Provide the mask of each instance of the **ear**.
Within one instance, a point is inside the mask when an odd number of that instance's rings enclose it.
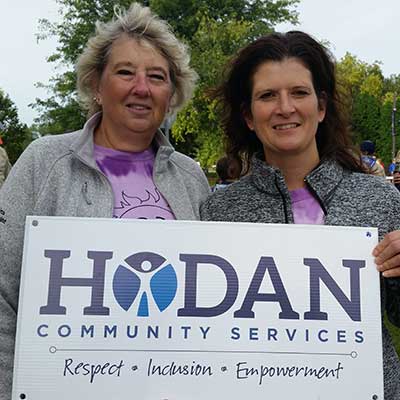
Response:
[[[250,110],[246,109],[242,109],[242,115],[248,127],[251,131],[254,131],[254,124],[252,115]]]
[[[171,84],[170,93],[168,97],[168,101],[166,105],[166,112],[165,110],[166,115],[171,115],[171,110],[175,105],[176,107],[176,100],[177,95],[176,94],[176,90],[175,86],[171,81]]]
[[[326,114],[327,101],[327,97],[325,92],[321,92],[321,93],[318,99],[318,105],[319,113],[318,120],[320,124],[324,119]]]
[[[100,84],[100,80],[98,76],[96,75],[92,80],[91,84],[92,94],[93,92],[93,97],[98,105],[101,105],[101,96],[99,88]]]

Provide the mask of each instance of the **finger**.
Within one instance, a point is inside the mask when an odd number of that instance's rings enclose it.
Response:
[[[388,259],[397,254],[400,253],[400,232],[398,231],[388,233],[381,242],[374,248],[373,254],[376,258],[375,262],[378,264],[382,264]]]
[[[376,245],[372,253],[373,256],[376,257],[382,252],[389,243],[389,240],[385,238]]]
[[[397,255],[399,252],[393,244],[394,243],[391,243],[384,248],[374,260],[376,264],[380,266],[384,264]]]
[[[386,234],[384,237],[375,247],[372,254],[376,257],[381,253],[390,245],[393,240],[396,240],[396,236],[391,234],[397,233],[397,231],[396,231]]]
[[[387,270],[386,271],[382,273],[383,277],[388,278],[399,278],[400,276],[400,267],[396,267],[398,268],[394,268]]]
[[[400,256],[398,253],[396,256],[392,257],[381,264],[377,264],[377,267],[378,271],[382,272],[387,271],[398,268],[400,268]]]

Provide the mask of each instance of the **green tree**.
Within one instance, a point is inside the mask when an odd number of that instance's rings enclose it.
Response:
[[[353,131],[358,142],[365,140],[371,140],[375,142],[379,136],[381,111],[381,107],[382,105],[380,99],[372,95],[365,93],[361,93],[354,97],[352,114],[351,114]]]
[[[347,52],[344,57],[337,63],[337,77],[340,91],[345,102],[346,107],[352,114],[354,102],[357,96],[362,93],[366,93],[379,98],[382,94],[383,86],[383,76],[378,61],[371,65],[360,60],[355,56]]]
[[[392,146],[391,125],[391,119],[393,103],[393,94],[396,92],[400,93],[400,77],[395,75],[388,78],[384,78],[378,61],[371,64],[361,61],[355,56],[348,53],[337,63],[337,76],[346,107],[350,115],[351,125],[355,138],[356,142],[360,143],[363,140],[373,140],[376,146],[376,153],[383,161],[387,166],[391,161]],[[396,131],[399,132],[399,122],[396,120]]]
[[[276,24],[285,21],[297,22],[297,13],[293,8],[300,0],[151,0],[138,2],[148,5],[162,18],[169,22],[177,35],[189,44],[192,50],[192,64],[199,74],[200,78],[194,99],[187,108],[178,115],[177,121],[172,131],[172,137],[178,149],[201,160],[204,167],[214,162],[222,150],[219,127],[214,104],[207,94],[209,88],[217,82],[221,68],[229,57],[241,46],[256,37],[271,31]],[[87,40],[94,31],[95,20],[105,21],[113,17],[113,6],[129,7],[131,1],[123,0],[56,0],[60,7],[60,22],[41,20],[39,38],[44,39],[50,36],[58,37],[59,45],[55,53],[47,60],[61,65],[68,71],[55,76],[48,86],[50,97],[45,100],[37,99],[35,106],[39,111],[41,116],[37,119],[37,126],[41,133],[47,134],[73,130],[82,125],[85,117],[78,104],[75,89],[75,75],[73,67]]]
[[[55,75],[46,86],[41,83],[37,86],[45,87],[51,96],[46,99],[36,99],[36,103],[32,105],[39,113],[39,117],[35,120],[37,128],[42,135],[62,133],[80,129],[87,117],[79,104],[76,93],[76,77],[74,66],[88,39],[94,33],[96,20],[105,21],[113,17],[114,6],[127,7],[131,1],[91,0],[55,0],[59,5],[60,22],[52,22],[46,19],[39,20],[40,31],[38,35],[38,40],[44,40],[50,37],[56,37],[59,43],[55,53],[49,56],[47,61],[61,67],[66,71]]]
[[[215,102],[209,95],[209,89],[217,85],[220,78],[223,66],[235,51],[246,43],[253,27],[251,23],[243,21],[230,21],[223,24],[204,16],[192,41],[192,61],[200,75],[200,79],[193,99],[183,112],[179,114],[176,122],[173,127],[172,134],[177,143],[185,142],[189,136],[195,145],[190,155],[196,157],[204,167],[212,166],[223,151],[222,134],[219,124],[219,118]]]
[[[0,88],[0,122],[5,126],[5,130],[1,131],[0,134],[4,142],[4,147],[12,164],[15,162],[22,152],[32,139],[28,128],[26,125],[19,122],[18,113],[16,107],[7,94],[6,94]]]
[[[392,161],[392,120],[393,98],[393,93],[388,92],[384,98],[382,103],[379,124],[379,136],[376,144],[378,153],[383,160],[386,166]],[[399,134],[398,136],[400,125],[397,117],[396,125],[396,129],[397,135],[396,139],[397,143],[397,149],[399,149],[400,142],[399,141]],[[397,109],[400,105],[400,102],[398,100],[397,105]]]

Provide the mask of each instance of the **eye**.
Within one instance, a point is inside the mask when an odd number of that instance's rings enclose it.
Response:
[[[118,75],[129,76],[133,74],[133,72],[129,70],[125,69],[121,69],[117,71],[117,73]]]
[[[296,89],[295,88],[292,92],[292,95],[299,98],[308,96],[310,94],[309,90],[300,88]]]
[[[264,100],[269,100],[274,98],[275,97],[275,93],[271,91],[267,91],[262,93],[258,96],[259,99]]]
[[[159,73],[150,73],[149,76],[149,78],[155,81],[163,82],[167,79],[166,78],[163,74]]]

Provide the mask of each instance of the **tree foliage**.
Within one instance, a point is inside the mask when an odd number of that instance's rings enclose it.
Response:
[[[392,150],[392,129],[391,125],[394,93],[400,93],[400,75],[394,75],[386,79],[382,73],[379,62],[375,62],[371,64],[361,61],[354,55],[347,53],[337,64],[337,76],[346,108],[349,112],[351,119],[351,127],[357,142],[364,140],[371,140],[375,143],[377,155],[379,155],[387,166],[391,162]],[[400,125],[398,120],[396,120],[395,127],[396,132],[400,132]]]
[[[11,163],[14,163],[30,141],[32,136],[28,128],[25,124],[20,123],[18,116],[17,108],[7,94],[5,94],[0,88],[0,122],[5,126],[5,130],[1,130],[0,135],[4,143],[4,147],[6,150]]]
[[[299,0],[150,0],[137,2],[150,6],[155,13],[169,22],[176,34],[191,47],[193,65],[200,77],[194,98],[187,108],[180,113],[172,130],[172,139],[178,149],[199,159],[204,167],[213,164],[222,151],[221,134],[215,110],[215,105],[208,95],[208,89],[218,81],[222,67],[237,49],[256,37],[271,31],[276,24],[285,21],[297,22],[297,14],[294,8]],[[80,108],[76,97],[75,86],[76,78],[73,67],[87,40],[94,31],[95,20],[106,21],[112,18],[114,6],[129,7],[131,1],[123,0],[56,0],[60,7],[60,18],[59,23],[41,19],[39,39],[45,39],[50,36],[55,36],[59,43],[55,53],[49,56],[48,61],[62,66],[66,72],[60,73],[53,78],[47,87],[51,96],[46,100],[37,99],[35,106],[41,115],[36,122],[41,134],[51,134],[74,130],[82,126],[85,116]]]

